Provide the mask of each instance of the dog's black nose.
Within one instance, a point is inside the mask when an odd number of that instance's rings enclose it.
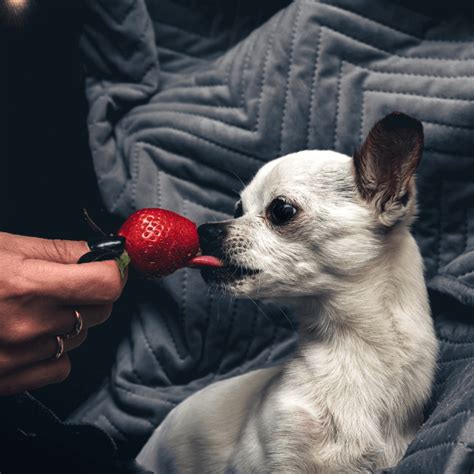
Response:
[[[199,240],[201,241],[201,246],[203,243],[214,244],[219,243],[223,240],[226,235],[226,229],[225,224],[215,223],[217,224],[203,224],[198,227]]]
[[[201,248],[204,252],[220,248],[220,246],[227,233],[226,224],[220,223],[206,223],[208,224],[203,224],[198,227],[198,233],[200,241]]]

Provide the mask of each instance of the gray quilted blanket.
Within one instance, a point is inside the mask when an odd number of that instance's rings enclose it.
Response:
[[[423,473],[466,473],[474,467],[474,129],[474,24],[463,18],[448,17],[439,21],[394,2],[370,0],[300,0],[296,1],[216,0],[91,0],[82,40],[89,106],[90,142],[102,195],[109,210],[124,217],[138,208],[158,206],[174,210],[200,223],[230,217],[236,194],[262,164],[282,154],[308,148],[333,149],[350,155],[374,121],[393,110],[403,111],[424,121],[426,146],[418,179],[420,210],[415,232],[423,254],[435,321],[441,347],[437,378],[424,423],[400,465],[386,472]],[[282,308],[260,302],[234,300],[209,292],[197,271],[184,270],[160,281],[144,283],[136,294],[136,310],[130,317],[130,330],[117,353],[115,367],[101,389],[71,417],[75,421],[94,423],[108,432],[121,445],[138,449],[173,406],[201,387],[219,379],[278,362],[291,353],[296,337]]]

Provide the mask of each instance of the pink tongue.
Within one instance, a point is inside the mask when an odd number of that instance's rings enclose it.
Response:
[[[197,256],[188,261],[187,266],[198,267],[222,267],[224,266],[223,262],[219,259],[213,256],[207,256],[203,255],[205,256]]]

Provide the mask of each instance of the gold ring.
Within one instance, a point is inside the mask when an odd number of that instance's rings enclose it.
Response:
[[[80,313],[76,308],[74,311],[75,320],[75,324],[74,327],[71,331],[64,335],[64,338],[70,340],[68,339],[72,339],[75,337],[82,331],[83,327],[83,321],[82,317]]]
[[[55,336],[56,338],[56,342],[57,346],[55,354],[54,353],[53,359],[56,360],[60,358],[63,355],[64,351],[64,339],[60,336]]]

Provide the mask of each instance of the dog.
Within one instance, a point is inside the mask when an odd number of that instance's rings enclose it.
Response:
[[[265,164],[241,194],[233,220],[199,226],[202,252],[220,258],[225,267],[203,270],[203,277],[208,283],[234,295],[278,300],[293,305],[299,324],[299,346],[294,356],[281,366],[262,369],[212,384],[176,406],[153,434],[136,459],[145,467],[157,473],[364,473],[397,465],[422,422],[424,406],[430,395],[438,349],[424,281],[422,258],[410,230],[416,209],[416,191],[414,174],[421,159],[423,144],[422,123],[396,111],[374,124],[361,148],[351,157],[332,151],[299,151]]]

